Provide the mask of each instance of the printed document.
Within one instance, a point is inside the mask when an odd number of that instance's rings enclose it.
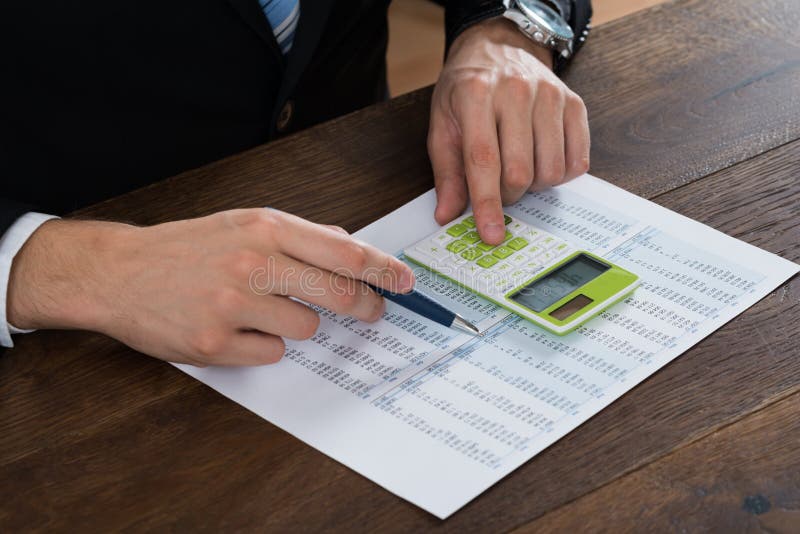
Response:
[[[418,288],[476,324],[487,334],[477,338],[441,326],[389,302],[383,319],[370,324],[319,309],[323,321],[313,339],[288,343],[285,357],[277,364],[254,368],[196,368],[182,364],[177,367],[219,392],[394,493],[441,518],[445,518],[753,304],[797,272],[799,266],[590,176],[586,175],[557,188],[529,195],[505,209],[509,214],[552,233],[640,275],[643,283],[632,295],[566,336],[556,336],[420,267],[415,267]],[[435,197],[432,190],[360,231],[356,236],[394,254],[439,229],[433,219]]]

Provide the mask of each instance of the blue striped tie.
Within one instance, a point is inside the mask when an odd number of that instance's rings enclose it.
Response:
[[[280,48],[284,55],[288,53],[291,48],[300,15],[300,9],[299,0],[260,0],[260,4],[272,28]]]

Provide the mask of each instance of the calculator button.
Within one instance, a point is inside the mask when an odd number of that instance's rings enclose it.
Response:
[[[492,268],[492,270],[496,277],[494,283],[494,292],[503,292],[513,287],[514,282],[511,278],[511,274],[514,269],[510,264],[505,263],[501,263]]]
[[[526,234],[530,232],[531,228],[527,225],[523,223],[519,222],[515,222],[507,227],[514,235],[526,237],[525,233]]]
[[[517,251],[522,249],[526,247],[528,243],[524,238],[520,237],[516,237],[508,241],[507,246]]]
[[[530,272],[534,272],[539,270],[546,264],[538,258],[529,261],[522,267]]]
[[[460,236],[468,231],[468,227],[460,223],[457,223],[446,230],[446,233],[454,237]]]
[[[470,248],[461,253],[461,257],[469,261],[473,261],[482,256],[482,252],[475,248]]]
[[[570,251],[569,247],[561,248],[557,247],[550,251],[554,256],[556,258],[560,258],[568,254]]]
[[[513,238],[513,236],[510,232],[506,230],[505,235],[503,240],[504,244],[507,240],[508,241]]]
[[[495,245],[493,245],[480,241],[480,242],[476,244],[476,247],[481,250],[485,252],[491,251],[491,250],[495,248]]]
[[[437,235],[432,238],[431,241],[435,242],[441,245],[445,245],[450,242],[453,241],[453,237],[444,232],[442,233]]]
[[[449,254],[445,247],[431,241],[427,242],[424,242],[417,246],[415,249],[432,258],[437,259],[442,259],[446,258]]]
[[[495,257],[491,255],[485,255],[477,261],[477,264],[484,268],[488,268],[498,263],[499,260]]]
[[[537,256],[543,252],[542,248],[538,246],[531,246],[524,252],[527,256],[532,258]]]
[[[495,293],[503,294],[510,290],[514,288],[513,281],[506,279],[497,279],[494,284],[493,291]]]
[[[460,240],[456,240],[446,245],[446,249],[455,254],[457,254],[463,251],[468,248],[468,244]]]
[[[508,276],[509,273],[514,269],[512,265],[508,263],[503,262],[496,265],[493,269],[494,272],[501,274],[504,276]]]
[[[462,241],[469,244],[473,244],[480,241],[480,237],[478,233],[474,230],[468,232],[461,237]]]
[[[523,235],[520,237],[524,237],[531,242],[537,241],[545,238],[550,236],[549,234],[541,230],[531,230],[527,235]]]
[[[545,251],[544,253],[540,255],[537,259],[538,259],[543,263],[548,263],[556,259],[556,255],[554,252],[550,251]]]
[[[512,289],[522,285],[524,283],[529,279],[531,275],[530,271],[522,269],[517,269],[511,273],[510,278],[512,282],[512,287],[509,289]]]
[[[528,257],[522,253],[518,253],[509,257],[507,261],[513,265],[521,265],[528,261]]]
[[[558,257],[562,256],[569,252],[570,248],[568,244],[563,242],[553,248],[552,251]]]
[[[508,215],[505,215],[504,213],[504,224],[507,225],[512,222],[513,218]]]
[[[518,221],[513,221],[507,225],[507,228],[512,234],[517,235],[521,232],[528,228],[526,225]]]
[[[549,249],[557,245],[560,242],[553,236],[545,236],[538,241],[538,245],[545,249]]]
[[[475,220],[473,216],[469,216],[467,217],[461,221],[461,224],[471,229],[471,228],[475,228],[476,225]]]
[[[491,253],[498,258],[504,259],[516,252],[511,248],[507,246],[499,246]]]

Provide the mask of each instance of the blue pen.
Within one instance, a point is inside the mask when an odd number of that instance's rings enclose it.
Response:
[[[411,292],[402,294],[390,292],[370,284],[368,284],[373,290],[387,299],[407,309],[431,320],[439,324],[475,335],[480,335],[480,331],[477,327],[460,315],[454,312],[449,310],[431,298],[413,289]]]

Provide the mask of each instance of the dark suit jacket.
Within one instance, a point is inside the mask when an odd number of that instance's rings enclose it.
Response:
[[[139,0],[132,2],[85,0],[76,3],[47,0],[35,2],[2,2],[0,15],[0,236],[19,215],[30,209],[61,214],[260,144],[274,137],[341,115],[385,98],[386,11],[390,0],[302,0],[300,23],[288,59],[283,57],[257,0]],[[500,0],[451,0],[446,3],[448,42],[470,24],[502,12]],[[556,0],[572,4],[571,23],[579,36],[591,16],[590,0]],[[292,121],[279,132],[276,124],[285,102],[293,102]]]

